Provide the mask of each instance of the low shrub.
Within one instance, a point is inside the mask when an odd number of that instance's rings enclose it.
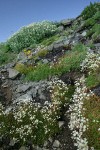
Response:
[[[46,38],[43,40],[42,41],[40,44],[46,46],[48,46],[59,39],[60,36],[57,34],[55,35],[54,35],[48,38]]]
[[[43,58],[47,55],[48,51],[49,50],[44,49],[40,49],[36,54],[38,57]]]
[[[21,63],[17,63],[15,67],[15,69],[21,73],[22,74],[26,74],[31,71],[33,71],[35,67],[30,65],[28,65],[28,66]]]
[[[55,24],[51,22],[47,21],[45,21],[38,23],[34,23],[22,28],[17,32],[13,35],[7,40],[7,44],[8,44],[12,51],[18,52],[25,48],[31,46],[29,45],[37,44],[43,39],[49,37],[57,32],[57,28]]]
[[[94,87],[95,87],[100,84],[100,74],[96,73],[92,74],[94,73],[90,74],[89,74],[86,79],[86,86],[90,89]]]

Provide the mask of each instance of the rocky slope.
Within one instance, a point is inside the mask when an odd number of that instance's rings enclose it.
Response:
[[[33,142],[31,140],[27,140],[25,144],[18,139],[16,143],[12,138],[8,136],[10,134],[5,132],[4,137],[1,133],[1,129],[0,132],[1,136],[0,141],[0,150],[9,150],[13,149],[15,150],[19,149],[22,150],[26,149],[35,150],[77,150],[77,145],[73,144],[76,142],[72,138],[72,132],[69,126],[70,119],[69,106],[73,103],[72,99],[75,89],[75,81],[83,76],[83,74],[88,78],[88,69],[82,72],[80,66],[85,58],[87,51],[96,55],[100,56],[100,34],[94,35],[94,31],[91,33],[93,31],[90,29],[96,25],[98,25],[100,29],[100,19],[99,17],[95,19],[95,22],[92,26],[90,21],[87,26],[87,23],[81,14],[80,16],[74,19],[69,19],[63,20],[56,24],[57,28],[57,32],[49,38],[46,38],[35,46],[31,46],[23,48],[20,52],[16,53],[16,58],[12,62],[5,64],[0,65],[0,103],[4,106],[5,112],[4,114],[9,114],[10,110],[11,111],[22,103],[26,103],[39,104],[43,107],[48,103],[52,104],[53,100],[52,93],[49,88],[51,80],[54,88],[59,85],[58,83],[54,85],[54,80],[56,75],[57,80],[68,86],[69,89],[67,94],[67,101],[63,105],[59,106],[60,114],[57,120],[57,124],[59,127],[59,131],[55,131],[52,136],[48,137],[42,144],[37,141]],[[87,91],[92,90],[96,96],[100,97],[100,67],[95,74],[95,78],[99,79],[92,84],[94,85],[90,85],[90,80],[87,84]],[[60,98],[64,99],[66,96],[62,98],[62,95],[56,95],[56,88],[53,92],[55,95],[55,99]],[[53,104],[53,109],[57,110],[54,108],[56,104]],[[100,14],[99,9],[97,12],[99,16]],[[99,150],[99,143],[96,150]],[[77,56],[81,60],[77,60]],[[89,145],[91,146],[86,149],[88,149],[93,146]],[[47,70],[43,69],[44,66]],[[84,145],[83,148],[85,150]],[[82,150],[82,146],[80,149]],[[67,69],[65,68],[70,67]],[[64,93],[64,91],[61,92]],[[39,133],[42,134],[42,132]]]

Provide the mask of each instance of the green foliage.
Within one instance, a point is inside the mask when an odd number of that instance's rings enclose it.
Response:
[[[35,71],[31,71],[26,74],[26,80],[38,81],[41,80],[46,79],[48,77],[50,77],[48,76],[52,73],[50,73],[50,69],[49,65],[45,64],[40,64],[42,63],[38,64],[34,70]]]
[[[95,95],[91,96],[89,97],[91,98],[89,98],[85,100],[84,99],[84,104],[83,108],[85,108],[85,109],[84,113],[83,113],[86,119],[88,119],[88,129],[85,131],[84,136],[88,141],[88,146],[90,147],[94,147],[95,150],[99,150],[100,148],[100,130],[99,132],[100,128],[100,97],[99,97]]]
[[[100,24],[95,24],[87,33],[87,37],[91,37],[92,35],[92,40],[95,41],[97,40],[100,34]]]
[[[89,27],[89,28],[93,26],[97,23],[98,23],[98,22],[100,18],[100,11],[99,11],[97,12],[96,12],[94,16],[90,18],[87,19],[84,24],[85,27]]]
[[[30,66],[25,65],[21,63],[17,63],[15,67],[15,69],[21,73],[22,74],[27,74],[29,72],[34,70],[34,66],[28,65]]]
[[[90,19],[87,19],[84,25],[86,27],[90,27],[94,25],[95,24],[95,20],[92,18],[88,18]]]
[[[94,75],[93,73],[89,75],[88,76],[86,79],[86,84],[88,88],[91,88],[96,86],[100,84],[100,75],[95,73]]]
[[[93,3],[95,4],[90,3],[90,5],[85,8],[81,14],[84,20],[85,19],[86,20],[94,16],[96,12],[100,11],[100,4],[98,3]]]
[[[39,63],[34,70],[27,73],[26,76],[26,80],[38,81],[41,80],[45,79],[53,75],[57,75],[59,76],[64,73],[71,71],[80,71],[80,64],[85,57],[86,55],[86,48],[83,44],[79,44],[75,46],[72,51],[71,51],[67,53],[66,54],[66,55],[60,58],[56,64],[55,63],[52,65],[51,66],[47,64],[43,64]]]
[[[36,57],[37,56],[41,58],[43,58],[47,55],[48,51],[49,50],[44,49],[41,49],[36,53]]]
[[[5,52],[11,51],[10,50],[10,49],[9,45],[6,44],[8,43],[0,43],[0,51]]]
[[[59,35],[57,34],[55,35],[54,35],[48,38],[46,38],[43,40],[42,41],[40,44],[45,46],[49,46],[51,44],[55,41],[59,39]]]
[[[37,44],[43,39],[47,37],[49,37],[55,33],[57,32],[57,28],[55,24],[51,22],[45,21],[38,23],[34,23],[28,26],[21,28],[21,30],[20,30],[10,37],[7,41],[7,43],[10,47],[12,51],[14,51],[18,52],[23,49],[23,48],[28,47],[31,45]]]
[[[10,50],[9,46],[5,43],[1,43],[0,46],[0,65],[13,61],[16,55],[16,54],[10,52]]]
[[[95,21],[99,21],[100,19],[100,10],[98,11],[97,11],[93,17]]]

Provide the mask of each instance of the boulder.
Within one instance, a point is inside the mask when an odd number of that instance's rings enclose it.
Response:
[[[16,91],[19,93],[24,92],[26,92],[30,87],[31,89],[31,85],[29,84],[25,84],[27,85],[18,85],[18,87]]]
[[[62,24],[60,25],[66,26],[70,26],[72,24],[73,20],[74,19],[65,19],[60,22]]]
[[[25,94],[21,96],[16,99],[13,103],[14,104],[23,102],[21,103],[25,102],[23,103],[28,102],[32,101],[32,95],[28,94]]]
[[[17,70],[10,68],[8,69],[9,77],[10,79],[14,79],[20,74]]]
[[[57,140],[55,140],[53,144],[53,147],[58,148],[59,148],[60,144],[61,143]]]

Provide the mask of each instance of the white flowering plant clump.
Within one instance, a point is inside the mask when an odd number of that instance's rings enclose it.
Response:
[[[78,148],[78,150],[88,150],[88,143],[87,139],[83,137],[83,133],[85,132],[88,127],[87,124],[88,120],[83,116],[82,117],[82,112],[84,99],[89,96],[86,91],[87,91],[85,84],[85,81],[83,76],[82,78],[77,81],[76,81],[75,85],[76,89],[72,99],[73,104],[71,106],[70,104],[69,110],[70,114],[71,112],[70,117],[69,127],[72,131],[72,137],[75,141],[75,146],[79,147]]]
[[[98,75],[99,72],[100,74],[100,55],[88,52],[86,57],[83,61],[81,65],[81,71],[85,73],[86,72],[88,73],[88,77],[85,78],[85,75],[79,79],[75,82],[75,92],[72,99],[73,104],[69,107],[70,118],[69,127],[71,131],[72,129],[72,138],[74,139],[75,145],[76,147],[77,145],[78,150],[87,150],[91,149],[92,150],[100,148],[100,144],[99,140],[100,136],[99,130],[100,122],[99,123],[100,117],[100,107],[99,102],[100,104],[100,98],[93,93],[86,85],[86,82],[90,82],[91,83],[93,82],[93,86],[95,84],[95,85],[98,84],[99,82],[98,80],[94,80],[92,77],[91,79],[91,75]],[[94,82],[92,81],[90,80],[93,79],[94,81]],[[97,76],[92,76],[95,77]],[[95,83],[96,82],[96,84]]]
[[[82,72],[87,71],[90,73],[97,71],[99,69],[100,72],[100,54],[96,54],[92,52],[87,52],[86,58],[85,59],[82,63],[81,66],[81,70]]]
[[[59,78],[55,78],[50,82],[49,83],[49,90],[51,94],[50,93],[52,102],[55,106],[58,105],[56,106],[60,105],[59,106],[63,105],[67,105],[65,104],[68,103],[68,98],[67,97],[68,91],[68,87],[63,81],[58,79]]]
[[[17,105],[9,111],[3,111],[3,116],[1,113],[2,119],[0,116],[0,135],[1,137],[5,135],[6,135],[12,139],[15,140],[19,141],[23,144],[25,144],[29,141],[30,141],[34,144],[39,145],[43,144],[46,140],[54,134],[59,131],[59,127],[57,119],[60,117],[60,111],[61,107],[60,106],[65,104],[65,102],[67,102],[66,92],[68,89],[68,87],[61,81],[57,79],[54,79],[48,83],[48,85],[51,95],[51,102],[47,102],[47,101],[42,105],[39,103],[34,103],[30,101],[26,101],[17,103]]]
[[[47,21],[43,21],[38,23],[33,23],[25,27],[22,27],[19,31],[14,34],[8,39],[6,43],[8,44],[6,45],[9,45],[11,50],[13,51],[17,51],[17,52],[23,49],[24,48],[28,47],[34,44],[38,44],[42,39],[43,41],[43,38],[48,37],[52,35],[58,31],[57,28],[56,24],[55,24],[52,22]]]

